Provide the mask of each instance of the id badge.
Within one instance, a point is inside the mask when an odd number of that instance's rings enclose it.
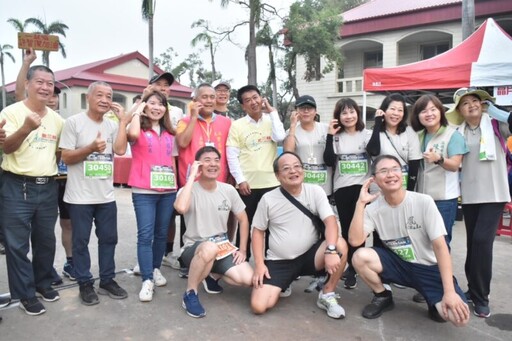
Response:
[[[215,146],[214,142],[207,142],[206,141],[205,146],[210,147],[215,147]]]

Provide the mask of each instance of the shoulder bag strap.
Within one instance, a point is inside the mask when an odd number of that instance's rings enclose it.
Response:
[[[313,213],[303,205],[297,200],[289,193],[281,187],[280,186],[280,190],[283,195],[295,206],[300,210],[314,222]]]

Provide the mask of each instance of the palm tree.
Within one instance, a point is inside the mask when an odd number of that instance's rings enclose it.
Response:
[[[22,33],[26,31],[25,30],[28,24],[29,24],[27,20],[26,19],[23,23],[21,20],[14,18],[10,18],[6,21],[9,23],[14,26],[14,27],[17,31]],[[23,61],[24,56],[24,52],[22,49],[21,54],[22,52],[21,60]]]
[[[15,60],[13,56],[8,50],[14,49],[13,48],[13,46],[8,44],[2,45],[0,43],[0,67],[2,86],[2,106],[5,107],[6,105],[6,93],[5,86],[4,65],[4,55],[8,57],[15,63]]]
[[[210,54],[212,71],[211,83],[215,82],[216,76],[215,59],[215,55],[216,49],[213,41],[211,35],[209,35],[207,29],[207,24],[206,20],[200,19],[192,24],[191,28],[202,27],[206,28],[205,31],[199,33],[192,39],[191,44],[194,48],[200,43],[204,43],[205,47],[209,50]]]
[[[43,23],[42,19],[36,18],[28,18],[26,22],[34,25],[39,30],[34,33],[46,34],[44,35],[57,34],[61,35],[66,38],[66,30],[70,28],[61,21],[55,21],[49,24]],[[50,66],[49,61],[49,55],[51,51],[42,51],[42,58],[43,64],[48,67]],[[66,59],[66,54],[65,47],[59,39],[59,46],[62,56]]]
[[[276,66],[274,58],[274,48],[278,47],[278,41],[279,33],[275,34],[272,31],[268,22],[267,22],[260,31],[257,32],[256,37],[257,45],[264,46],[268,48],[269,59],[270,69],[268,81],[272,85],[273,103],[273,107],[277,108],[278,103],[277,94]]]
[[[153,75],[153,52],[154,48],[153,37],[153,21],[155,10],[156,0],[142,0],[142,18],[148,22],[148,33],[149,55],[149,80]]]

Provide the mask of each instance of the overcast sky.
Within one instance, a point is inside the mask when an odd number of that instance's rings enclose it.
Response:
[[[38,17],[48,23],[59,20],[68,25],[67,37],[60,40],[65,46],[67,58],[62,58],[60,52],[51,52],[50,57],[50,67],[56,71],[139,50],[143,55],[148,56],[147,23],[141,18],[141,0],[0,0],[0,44],[11,44],[15,48],[11,51],[16,60],[14,65],[10,59],[4,61],[6,83],[14,81],[21,65],[21,53],[17,46],[17,32],[11,24],[7,23],[7,18],[15,18],[23,21],[30,17]],[[211,27],[231,27],[248,16],[248,12],[240,5],[232,3],[225,9],[220,7],[220,0],[157,0],[154,28],[154,54],[156,58],[170,46],[180,55],[175,61],[176,65],[194,51],[189,42],[200,30],[190,28],[191,24],[198,19],[208,20]],[[247,81],[247,69],[244,57],[244,49],[248,42],[248,31],[245,27],[236,34],[236,40],[240,48],[226,41],[220,46],[216,55],[216,66],[226,79],[233,79],[235,88],[245,85]],[[267,79],[267,50],[260,47],[257,52],[258,62],[258,83]],[[286,15],[292,0],[268,0],[267,2],[279,9],[282,16]],[[208,54],[205,51],[202,55],[206,68],[210,69]],[[184,75],[180,80],[187,85],[188,77]],[[275,21],[274,27],[278,27],[279,23]],[[42,61],[39,53],[37,61]]]

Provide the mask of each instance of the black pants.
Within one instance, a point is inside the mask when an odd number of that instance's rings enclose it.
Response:
[[[337,189],[334,193],[334,197],[339,217],[341,228],[342,236],[348,244],[348,239],[349,229],[355,210],[360,191],[362,187],[361,185],[355,185]],[[349,245],[347,259],[348,264],[351,266],[351,262],[353,254],[356,250],[365,245],[364,244],[356,247]]]
[[[500,218],[503,213],[504,203],[484,203],[480,204],[466,204],[462,205],[466,229],[467,239],[467,252],[465,264],[465,271],[468,282],[468,287],[473,301],[475,305],[488,306],[489,301],[490,285],[492,273],[493,245]]]
[[[277,187],[269,187],[271,188],[251,189],[251,194],[246,196],[239,194],[242,200],[246,206],[245,210],[248,217],[249,223],[249,230],[251,231],[252,224],[253,218],[260,200],[264,194],[272,190]],[[249,232],[249,236],[246,247],[247,253],[247,260],[249,260],[251,255],[251,236]],[[240,248],[240,228],[238,228],[236,235],[236,246]]]

